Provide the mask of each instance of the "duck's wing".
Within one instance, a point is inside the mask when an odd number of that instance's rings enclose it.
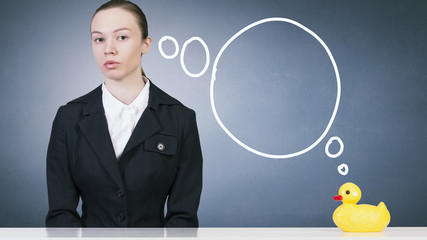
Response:
[[[373,226],[371,225],[377,224],[382,214],[378,211],[376,211],[375,207],[366,205],[361,205],[357,210],[352,213],[350,217],[350,221],[355,225],[362,227]]]

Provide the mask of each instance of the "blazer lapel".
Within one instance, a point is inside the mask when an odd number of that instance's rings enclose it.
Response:
[[[92,92],[92,94],[88,96],[89,98],[86,107],[83,109],[84,119],[79,122],[79,126],[83,134],[103,165],[119,187],[123,187],[123,183],[114,151],[108,129],[108,127],[102,104],[102,91],[100,86]]]
[[[157,132],[161,130],[162,130],[162,128],[155,116],[153,110],[148,107],[147,107],[143,113],[136,126],[122,154],[123,157],[128,151],[129,151],[140,144],[145,140]]]
[[[156,116],[156,112],[161,104],[179,104],[179,102],[171,98],[165,93],[161,90],[150,80],[149,100],[148,105],[138,122],[121,156],[123,156],[129,151],[143,142],[148,138],[157,132],[161,131],[163,129],[161,125]]]

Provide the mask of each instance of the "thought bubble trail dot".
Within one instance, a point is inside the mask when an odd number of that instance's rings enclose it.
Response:
[[[189,76],[195,78],[202,76],[207,70],[209,66],[210,62],[210,56],[208,47],[204,41],[199,37],[192,37],[184,43],[181,53],[180,58],[181,65],[185,73]],[[201,72],[197,73],[198,74],[190,73],[188,70],[185,65],[184,60],[184,56],[187,45],[193,41],[199,41],[204,48],[205,50],[206,58],[206,62],[204,67]]]
[[[338,172],[342,175],[344,176],[347,175],[349,170],[348,165],[343,163],[344,164],[339,165],[337,168]]]
[[[234,141],[246,150],[263,157],[275,159],[282,159],[295,157],[303,154],[311,150],[321,142],[327,134],[331,127],[336,116],[340,101],[341,91],[341,83],[338,68],[331,52],[323,40],[315,33],[301,24],[293,20],[285,18],[274,17],[260,20],[245,27],[234,35],[223,45],[218,54],[213,65],[210,89],[210,98],[212,111],[217,122],[226,134]],[[253,148],[244,143],[231,133],[223,123],[217,113],[214,98],[214,84],[217,79],[216,78],[217,66],[221,56],[225,50],[235,39],[248,30],[256,26],[268,22],[283,22],[292,24],[308,33],[320,43],[326,52],[333,66],[337,84],[337,93],[335,105],[332,115],[324,131],[319,138],[306,148],[296,152],[292,153],[277,155],[279,154],[269,154]]]
[[[332,158],[336,158],[340,156],[343,153],[344,149],[344,145],[342,141],[339,137],[335,136],[330,138],[325,146],[325,153],[326,153],[328,157]],[[340,150],[335,154],[331,154],[329,150],[330,145],[331,145],[334,140],[338,142],[340,146]]]
[[[179,51],[179,47],[178,43],[176,39],[170,36],[164,36],[159,40],[158,45],[158,47],[161,55],[165,58],[168,59],[172,59],[176,57],[178,55]],[[165,41],[168,40],[172,41],[175,47],[175,51],[172,55],[168,55],[164,53],[163,48],[163,42]]]

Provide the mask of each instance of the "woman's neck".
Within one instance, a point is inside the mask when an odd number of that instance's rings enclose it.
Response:
[[[134,100],[139,94],[145,86],[145,83],[141,74],[137,74],[136,76],[129,76],[123,79],[117,80],[105,79],[105,85],[109,92],[122,103],[127,105],[131,104]]]

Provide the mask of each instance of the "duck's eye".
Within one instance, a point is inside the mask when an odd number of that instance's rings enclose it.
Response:
[[[348,189],[346,192],[347,195],[351,193],[350,192]]]

